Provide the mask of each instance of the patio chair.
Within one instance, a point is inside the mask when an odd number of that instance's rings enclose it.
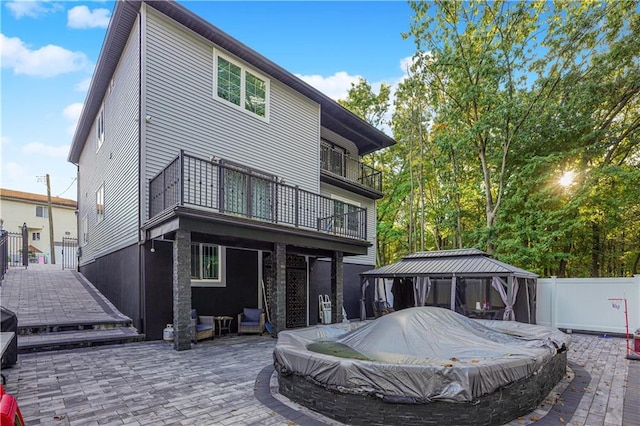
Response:
[[[261,334],[264,332],[265,324],[265,314],[262,308],[243,308],[243,312],[238,315],[238,335],[242,334],[253,333],[257,333]]]
[[[373,309],[375,318],[377,318],[390,313],[394,312],[394,308],[386,301],[385,301],[381,299],[378,301],[373,301]]]
[[[196,342],[201,340],[210,338],[213,339],[215,330],[215,324],[213,316],[208,316],[198,315],[197,310],[192,308],[191,315],[191,321],[192,341]]]

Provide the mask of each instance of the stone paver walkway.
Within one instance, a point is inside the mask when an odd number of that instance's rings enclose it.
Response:
[[[198,343],[192,350],[179,352],[173,350],[171,344],[163,342],[146,342],[112,346],[20,355],[17,366],[3,371],[7,376],[6,390],[17,397],[27,424],[86,425],[142,425],[146,424],[245,425],[339,424],[308,411],[271,390],[271,398],[277,398],[281,404],[271,404],[258,394],[261,386],[269,386],[261,372],[272,363],[272,352],[276,339],[264,336],[232,336]],[[640,386],[626,381],[630,361],[626,360],[624,339],[574,334],[568,362],[588,373],[575,379],[571,373],[539,409],[509,424],[518,425],[634,426],[622,419],[626,386]],[[571,408],[561,393],[576,395],[577,405]],[[286,405],[290,410],[278,409]]]
[[[16,397],[28,425],[143,425],[147,424],[196,425],[314,425],[338,423],[308,411],[278,394],[276,377],[268,373],[276,340],[266,336],[233,336],[197,343],[192,350],[177,352],[170,343],[159,341],[23,354],[19,355],[17,366],[2,371],[7,377],[6,391]],[[535,411],[514,421],[510,425],[639,426],[640,361],[627,361],[625,339],[573,334],[568,354],[569,367],[567,376]],[[75,273],[48,265],[32,265],[27,269],[10,270],[0,290],[1,303],[18,314],[19,324],[53,324],[110,319],[123,316],[92,285]]]
[[[9,268],[0,288],[0,299],[3,306],[11,310],[17,314],[20,327],[67,324],[119,320],[129,319],[123,315],[80,274],[72,270],[62,270],[60,265],[47,265],[31,264],[28,268],[16,267]]]

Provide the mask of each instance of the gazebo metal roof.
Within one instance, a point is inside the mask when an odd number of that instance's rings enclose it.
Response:
[[[480,278],[496,276],[511,276],[523,278],[537,278],[538,275],[497,260],[484,251],[473,249],[464,249],[418,252],[404,256],[401,261],[360,273],[364,277],[375,277],[386,278],[405,277],[428,276],[434,278],[448,278],[453,276],[471,278]]]

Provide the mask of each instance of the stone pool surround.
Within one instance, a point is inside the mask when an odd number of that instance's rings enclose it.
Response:
[[[343,423],[354,425],[386,425],[391,424],[414,425],[501,425],[533,411],[545,398],[566,373],[567,352],[559,352],[533,374],[496,390],[489,394],[481,396],[470,402],[448,402],[436,400],[425,404],[407,404],[386,402],[382,399],[372,396],[341,393],[324,387],[295,374],[284,374],[276,367],[278,372],[279,392],[291,400],[319,413]]]

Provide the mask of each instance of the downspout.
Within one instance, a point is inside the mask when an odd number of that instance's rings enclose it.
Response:
[[[138,184],[138,254],[139,279],[139,302],[140,322],[141,332],[146,334],[146,326],[145,322],[146,316],[145,301],[146,293],[145,289],[146,281],[145,264],[146,256],[144,245],[147,236],[142,236],[142,207],[144,204],[143,198],[144,190],[142,151],[143,135],[142,136],[143,128],[142,84],[143,52],[142,17],[141,8],[146,6],[143,3],[138,10],[138,88],[138,171],[139,175]]]
[[[75,254],[76,258],[76,268],[77,272],[80,272],[80,260],[82,251],[80,243],[81,244],[83,236],[81,233],[79,201],[80,199],[80,171],[79,164],[76,164],[76,208],[75,212],[76,216],[76,227],[77,249]]]

